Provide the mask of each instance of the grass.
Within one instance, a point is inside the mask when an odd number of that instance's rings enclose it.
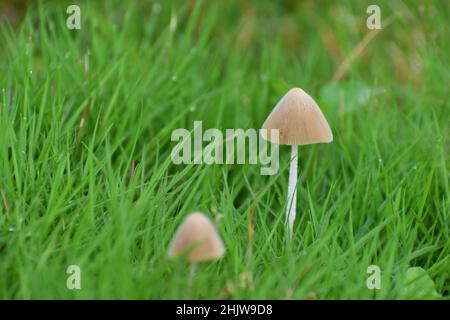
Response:
[[[422,267],[433,281],[437,293],[447,300],[449,296],[450,263],[449,212],[450,85],[448,27],[450,7],[445,1],[379,1],[384,28],[378,32],[366,29],[366,3],[347,1],[334,3],[251,1],[245,4],[235,1],[164,1],[139,5],[117,1],[78,1],[82,15],[82,30],[66,30],[66,7],[73,2],[43,1],[28,9],[20,26],[14,28],[2,18],[0,36],[0,299],[158,299],[162,298],[287,299],[403,299],[404,277],[409,267]],[[330,144],[300,147],[298,215],[291,244],[283,226],[290,148],[280,147],[280,171],[274,176],[260,176],[258,165],[173,165],[169,155],[175,143],[170,141],[171,132],[177,128],[193,129],[193,120],[203,120],[203,128],[259,128],[279,98],[291,87],[300,86],[317,100],[329,122],[336,139]],[[199,265],[191,293],[187,291],[188,264],[166,259],[166,249],[177,226],[189,212],[200,209],[216,221],[228,251],[221,261]],[[382,269],[381,290],[370,290],[366,287],[367,267],[373,263]],[[74,264],[81,266],[81,290],[66,289],[67,267]]]

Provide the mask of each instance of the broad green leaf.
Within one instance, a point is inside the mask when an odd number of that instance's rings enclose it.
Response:
[[[436,291],[434,282],[423,268],[419,267],[410,267],[406,272],[406,274],[402,282],[402,286],[399,297],[401,299],[412,299],[416,300],[421,299],[438,299],[441,297]]]

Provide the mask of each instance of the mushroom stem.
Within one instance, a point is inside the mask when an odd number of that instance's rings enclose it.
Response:
[[[193,284],[194,279],[197,267],[197,263],[193,262],[194,263],[190,263],[190,269],[188,279],[188,286],[187,291],[188,289],[188,295],[190,296],[192,292]]]
[[[288,226],[290,239],[292,239],[293,227],[296,215],[297,191],[297,178],[298,156],[298,145],[292,145],[291,154],[289,177],[288,192],[288,204],[286,210],[286,223]]]

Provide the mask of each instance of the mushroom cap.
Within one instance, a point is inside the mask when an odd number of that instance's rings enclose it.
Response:
[[[199,212],[195,212],[188,215],[183,222],[178,228],[173,238],[169,248],[168,255],[171,258],[175,258],[184,253],[189,253],[185,256],[189,262],[196,262],[207,261],[217,259],[223,256],[225,251],[224,245],[212,222],[205,214]]]
[[[318,143],[329,143],[334,139],[328,123],[318,105],[306,92],[299,88],[292,88],[285,94],[272,111],[264,123],[262,128],[268,130],[262,132],[263,138],[272,142],[284,145],[304,145]],[[279,141],[276,141],[275,137],[271,137],[270,129],[279,129]]]

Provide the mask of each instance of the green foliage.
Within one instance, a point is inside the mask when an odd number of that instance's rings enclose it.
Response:
[[[419,267],[412,267],[407,270],[403,281],[403,285],[399,297],[402,299],[435,299],[440,298],[440,295],[436,292],[435,285],[433,281],[428,275],[424,269]]]

